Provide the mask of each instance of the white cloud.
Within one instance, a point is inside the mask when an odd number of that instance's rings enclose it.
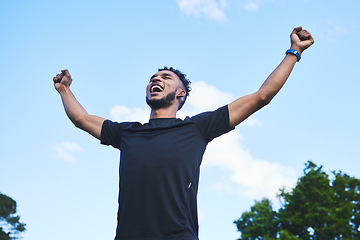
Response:
[[[257,11],[259,7],[259,4],[254,2],[250,2],[244,5],[244,9],[248,11]]]
[[[211,190],[220,191],[225,191],[258,199],[266,196],[271,199],[275,200],[278,189],[284,186],[294,186],[297,180],[294,169],[282,165],[278,163],[272,163],[266,160],[260,159],[256,159],[249,151],[244,148],[242,136],[237,129],[214,140],[209,145],[204,156],[203,167],[215,167],[219,170],[219,174],[224,176],[220,182],[213,185]],[[233,101],[235,98],[232,94],[218,90],[217,88],[204,82],[193,82],[190,95],[184,107],[179,113],[178,117],[192,116],[200,112],[214,110]],[[110,109],[110,114],[115,121],[134,121],[147,122],[150,111],[148,107],[140,108],[131,108],[124,106],[115,106]],[[245,127],[261,127],[262,123],[257,119],[251,117],[241,124]]]
[[[143,123],[149,122],[148,121],[150,115],[150,111],[148,107],[140,108],[131,108],[124,106],[118,105],[114,105],[110,110],[110,117],[114,120],[119,122],[126,121],[137,121]]]
[[[188,99],[182,110],[179,113],[179,117],[183,118],[187,116],[191,116],[201,112],[214,110],[221,106],[223,106],[231,102],[236,99],[232,94],[218,90],[215,86],[210,85],[202,81],[197,82],[192,82],[192,90]],[[243,126],[250,127],[261,127],[262,123],[257,119],[253,117],[250,117],[240,124]]]
[[[188,99],[183,109],[179,113],[179,117],[184,117],[189,115],[193,115],[205,111],[214,110],[221,106],[225,105],[229,103],[234,100],[234,96],[229,93],[219,91],[216,87],[208,84],[202,81],[198,82],[194,82],[190,85],[192,85],[192,90]]]
[[[216,139],[210,143],[205,153],[203,165],[207,167],[208,166],[216,167],[223,170],[225,178],[222,178],[221,182],[214,185],[212,189],[219,191],[225,191],[258,199],[265,197],[275,200],[280,188],[294,186],[297,180],[295,171],[292,168],[284,166],[280,164],[261,159],[257,159],[246,149],[242,145],[242,138],[238,131],[234,131]]]
[[[218,21],[222,21],[226,19],[226,17],[224,13],[224,10],[226,6],[226,0],[218,0],[220,1],[212,0],[178,0],[177,2],[179,7],[181,11],[187,15],[193,15],[197,17],[204,15],[208,17],[209,19]]]
[[[56,157],[58,157],[64,160],[69,161],[71,162],[76,160],[75,153],[82,152],[83,152],[83,150],[80,146],[75,143],[69,142],[63,142],[59,143],[55,143],[52,147],[52,148],[55,152]]]

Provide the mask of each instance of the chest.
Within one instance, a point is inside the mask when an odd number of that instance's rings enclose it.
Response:
[[[131,131],[123,132],[121,139],[121,165],[123,169],[129,170],[142,170],[144,171],[156,169],[158,173],[162,168],[165,171],[180,170],[186,168],[193,168],[200,165],[201,160],[206,147],[206,144],[198,129],[195,125],[188,125],[175,128],[170,128],[141,131]]]

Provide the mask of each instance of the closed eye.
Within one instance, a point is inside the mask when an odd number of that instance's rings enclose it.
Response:
[[[169,80],[173,79],[173,76],[171,74],[165,73],[161,73],[161,75],[160,75],[162,79]],[[150,79],[149,83],[150,82],[152,82],[154,78],[158,77],[158,74],[154,74]]]
[[[161,76],[163,79],[172,79],[172,75],[171,75],[167,73],[162,73]]]

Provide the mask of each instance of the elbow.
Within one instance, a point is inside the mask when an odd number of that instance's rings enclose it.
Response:
[[[74,127],[76,127],[80,129],[83,129],[84,124],[86,120],[86,116],[84,115],[78,115],[71,118],[72,123],[76,126]]]
[[[77,128],[82,129],[82,125],[81,122],[75,122],[73,121],[74,126]]]
[[[265,94],[259,93],[259,92],[257,93],[258,97],[258,104],[260,108],[261,108],[269,104],[271,101],[273,97],[273,96]]]

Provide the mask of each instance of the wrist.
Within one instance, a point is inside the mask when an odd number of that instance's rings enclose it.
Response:
[[[70,89],[70,87],[62,84],[58,87],[56,87],[56,89],[62,96],[62,94],[66,94],[70,92],[71,92]]]
[[[286,51],[287,56],[289,54],[296,56],[297,60],[297,62],[299,62],[301,58],[301,53],[296,50],[292,48],[291,48]]]
[[[294,49],[295,50],[298,52],[299,52],[300,56],[302,54],[303,50],[299,47],[296,45],[291,45],[290,49]]]

